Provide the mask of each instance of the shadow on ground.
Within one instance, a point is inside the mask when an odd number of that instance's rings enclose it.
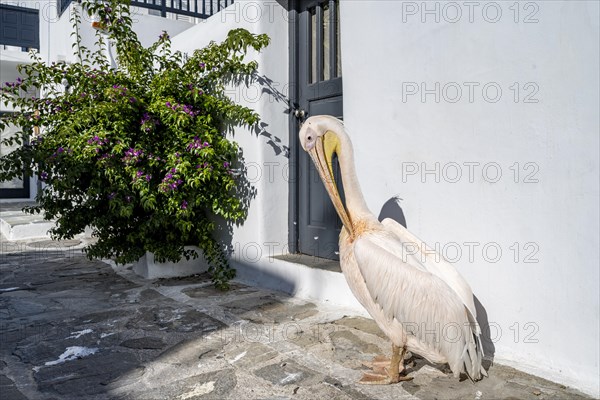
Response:
[[[85,260],[78,252],[27,252],[0,253],[0,387],[2,398],[19,399],[254,399],[269,398],[312,399],[317,398],[354,399],[446,398],[451,399],[474,398],[479,390],[488,398],[548,399],[553,398],[585,398],[580,394],[555,384],[523,374],[509,368],[494,366],[490,369],[490,377],[476,384],[451,378],[443,369],[432,366],[417,358],[408,360],[414,381],[390,386],[362,386],[355,383],[366,369],[362,363],[379,354],[389,352],[389,343],[371,320],[344,316],[344,312],[335,308],[290,298],[282,294],[236,284],[226,293],[212,289],[207,276],[201,275],[183,279],[142,280],[126,268],[114,269],[102,262]]]

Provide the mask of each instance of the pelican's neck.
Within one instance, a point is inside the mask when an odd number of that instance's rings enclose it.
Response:
[[[375,217],[368,208],[362,193],[359,182],[357,177],[354,159],[353,147],[349,137],[342,129],[338,134],[340,145],[340,150],[338,153],[338,161],[340,165],[344,194],[345,194],[346,209],[349,214],[353,224],[361,220],[370,219],[375,219]]]

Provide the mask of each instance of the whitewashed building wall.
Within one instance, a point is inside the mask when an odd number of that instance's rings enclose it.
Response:
[[[351,1],[342,3],[341,14],[345,122],[354,141],[358,174],[369,206],[375,213],[391,196],[399,196],[408,228],[455,263],[486,310],[496,348],[496,358],[519,368],[598,393],[599,359],[599,116],[599,4],[595,2],[546,1],[536,2],[387,2]]]
[[[341,2],[341,35],[345,122],[354,143],[358,174],[369,207],[377,215],[385,202],[397,196],[409,229],[451,260],[468,280],[487,314],[496,360],[597,395],[599,370],[599,131],[599,3],[586,1],[490,2],[431,2],[354,0]],[[250,88],[231,88],[230,96],[258,111],[266,125],[260,135],[238,128],[234,137],[243,148],[250,180],[258,190],[244,225],[235,229],[233,240],[235,262],[270,267],[269,255],[286,253],[288,237],[288,179],[290,166],[287,149],[297,133],[290,133],[287,106],[253,84]],[[273,42],[261,54],[249,54],[260,62],[259,74],[272,80],[272,86],[286,96],[290,87],[287,2],[240,0],[217,15],[195,26],[141,15],[136,26],[144,44],[149,44],[165,29],[171,34],[174,49],[190,53],[213,40],[221,41],[231,28],[245,27],[254,33],[267,33]],[[64,19],[40,27],[51,35],[42,40],[42,51],[51,61],[70,54],[69,25]]]
[[[409,229],[453,261],[472,286],[487,315],[496,360],[598,394],[599,283],[599,196],[598,3],[565,1],[520,3],[488,2],[374,2],[365,0],[341,2],[341,29],[345,123],[354,142],[359,179],[371,210],[377,215],[386,201],[397,196]],[[264,137],[253,137],[242,131],[235,133],[249,162],[262,167],[262,178],[256,182],[258,192],[246,224],[235,232],[239,260],[268,265],[267,253],[285,251],[288,234],[287,215],[288,183],[276,169],[289,160],[275,155]],[[256,33],[268,33],[274,42],[258,58],[261,72],[283,88],[288,84],[287,19],[283,7],[277,2],[240,1],[220,15],[174,38],[175,47],[187,51],[223,37],[230,28],[245,27]],[[234,95],[260,112],[270,131],[286,145],[289,136],[284,105],[251,95],[240,88]]]

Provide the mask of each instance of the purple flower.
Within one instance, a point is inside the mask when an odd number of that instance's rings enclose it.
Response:
[[[43,171],[42,171],[40,175],[40,179],[43,181],[46,181],[48,177],[48,176],[47,172]]]
[[[168,101],[167,100],[166,105],[167,107],[171,107],[171,103]]]
[[[140,157],[142,157],[144,153],[143,150],[136,150],[132,148],[130,148],[125,152],[125,156],[121,160],[127,163],[133,163],[138,162]]]
[[[200,68],[205,68],[205,63],[204,62],[200,62],[199,64]]]
[[[109,200],[113,200],[115,198],[116,194],[117,193],[113,192],[111,193],[107,196]]]
[[[188,205],[188,202],[185,200],[183,200],[181,204],[181,209],[186,210]]]
[[[108,142],[108,140],[102,141],[96,134],[93,138],[89,139],[88,139],[87,143],[89,144],[93,144],[95,142],[101,144],[103,144]]]
[[[58,152],[59,154],[64,152],[64,151],[63,147],[59,147],[57,150],[57,154]]]
[[[224,168],[228,168],[230,165],[230,163],[226,161],[223,163]]]

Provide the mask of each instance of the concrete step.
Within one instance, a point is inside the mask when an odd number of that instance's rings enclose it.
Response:
[[[48,231],[54,226],[54,222],[45,220],[43,214],[28,214],[22,211],[22,207],[36,205],[32,202],[25,203],[20,202],[18,203],[0,203],[0,232],[6,239],[11,241],[41,238],[49,238]]]
[[[263,257],[253,262],[238,259],[234,256],[230,261],[231,266],[237,270],[235,281],[250,285],[283,292],[299,298],[316,301],[346,308],[359,315],[368,316],[365,310],[356,299],[349,287],[337,261],[326,260],[306,255],[290,255],[279,257]]]

